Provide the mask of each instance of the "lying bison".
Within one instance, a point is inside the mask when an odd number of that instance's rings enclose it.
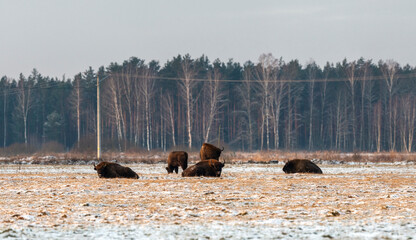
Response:
[[[166,169],[168,173],[173,173],[174,170],[177,174],[179,165],[184,171],[187,167],[188,163],[188,156],[187,152],[183,151],[174,151],[169,154],[167,162],[168,166],[167,165]]]
[[[122,166],[116,163],[108,162],[101,162],[97,165],[94,164],[94,170],[96,170],[100,178],[133,178],[138,179],[139,177],[131,168]]]
[[[220,149],[213,145],[208,143],[203,143],[203,144],[200,150],[200,159],[203,160],[214,159],[219,160],[221,153],[224,149],[225,148]]]
[[[182,173],[182,177],[192,177],[196,176],[215,177],[219,177],[221,176],[222,168],[224,167],[225,163],[219,162],[219,161],[215,159],[211,159],[209,160],[204,160],[199,162],[183,171]]]
[[[288,161],[285,165],[284,164],[283,171],[286,173],[313,173],[322,174],[322,170],[314,163],[309,160],[303,159],[296,159]]]

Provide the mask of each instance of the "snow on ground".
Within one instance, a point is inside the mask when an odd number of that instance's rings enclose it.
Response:
[[[284,174],[280,164],[242,164],[226,165],[221,178],[183,178],[179,175],[166,173],[165,164],[138,164],[128,165],[139,174],[140,179],[99,179],[91,165],[0,165],[0,238],[31,239],[136,239],[144,238],[159,239],[413,239],[416,234],[416,166],[392,164],[321,165],[324,175],[302,174]]]

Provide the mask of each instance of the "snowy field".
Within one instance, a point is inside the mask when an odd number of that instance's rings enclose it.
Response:
[[[140,179],[99,179],[92,166],[78,165],[0,165],[0,238],[21,239],[416,239],[416,166],[412,164],[321,165],[324,175],[300,174],[287,175],[281,171],[283,164],[242,164],[226,165],[221,178],[183,178],[175,174],[166,175],[165,164],[140,164],[128,165],[139,174]]]

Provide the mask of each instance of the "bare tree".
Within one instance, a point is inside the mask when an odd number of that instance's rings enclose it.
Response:
[[[374,122],[373,127],[374,125],[374,130],[376,141],[376,148],[377,152],[380,152],[381,150],[381,144],[382,126],[382,112],[381,103],[379,100],[379,102],[375,104],[373,113],[374,117],[373,116]]]
[[[416,110],[416,105],[414,104],[415,100],[414,97],[409,94],[400,99],[400,108],[401,112],[400,123],[400,132],[402,143],[402,149],[407,152],[411,152],[412,151],[413,139],[415,130]]]
[[[372,94],[371,70],[371,59],[370,61],[366,61],[360,66],[360,70],[362,78],[360,84],[361,82],[361,103],[360,126],[360,147],[362,151],[365,147],[365,142],[371,142],[370,135],[371,134],[368,134],[367,139],[367,141],[364,140],[365,136],[365,120],[366,112],[365,110],[367,105],[368,112],[372,113],[371,106],[371,102],[373,97]],[[367,114],[367,119],[371,119],[371,114]],[[371,129],[371,124],[368,124],[367,128]],[[366,147],[370,149],[370,145]],[[371,121],[366,122],[371,123]]]
[[[164,94],[164,103],[165,109],[164,107],[164,112],[167,112],[168,121],[170,125],[172,139],[172,143],[174,147],[176,146],[175,131],[175,120],[174,113],[175,113],[174,109],[174,105],[173,98],[171,94],[167,93],[168,94]]]
[[[134,119],[135,115],[134,113],[135,105],[134,107],[135,101],[134,88],[137,81],[137,77],[138,73],[137,66],[132,64],[126,64],[128,65],[123,68],[123,70],[121,78],[122,88],[124,93],[123,96],[124,101],[126,105],[126,109],[129,117],[129,128],[128,133],[130,141],[134,141]]]
[[[314,103],[315,96],[314,92],[315,88],[315,83],[317,67],[316,63],[312,60],[313,61],[309,63],[307,67],[308,71],[309,89],[309,142],[309,149],[310,151],[313,147],[313,128],[314,130],[313,123]]]
[[[299,120],[301,116],[298,114],[297,109],[300,99],[301,92],[303,91],[303,85],[295,82],[295,78],[297,77],[300,66],[297,60],[293,60],[295,61],[291,61],[283,66],[283,80],[286,81],[287,87],[287,92],[286,97],[287,101],[286,114],[286,125],[285,129],[286,133],[285,144],[286,148],[290,149],[294,148],[297,140],[297,132],[300,126]]]
[[[356,147],[356,126],[355,97],[355,91],[357,79],[356,76],[356,62],[354,61],[347,65],[345,70],[346,72],[348,83],[350,90],[351,97],[350,101],[352,108],[352,112],[351,116],[352,120],[352,125],[353,145],[353,151],[355,151]]]
[[[388,116],[389,142],[388,142],[390,150],[394,150],[395,148],[395,131],[392,129],[395,127],[393,123],[393,111],[392,106],[393,96],[395,92],[395,88],[397,80],[397,75],[396,77],[397,72],[399,69],[399,64],[390,58],[389,60],[385,61],[386,62],[380,61],[379,63],[379,67],[383,75],[384,79],[385,80],[389,96],[388,102],[389,106],[388,112]]]
[[[110,115],[113,119],[116,126],[117,137],[118,141],[118,147],[120,152],[121,150],[121,143],[125,135],[124,132],[124,125],[122,103],[121,104],[122,91],[121,86],[120,84],[121,80],[119,75],[114,75],[107,80],[106,83],[108,83],[108,88],[107,88],[109,92],[108,97],[108,101],[104,101],[109,104],[110,110]]]
[[[5,149],[7,142],[7,108],[8,102],[7,104],[9,85],[10,79],[6,78],[4,79],[3,94],[4,101],[3,104],[3,121],[4,127],[3,132],[4,130],[3,137],[3,146]]]
[[[283,104],[283,100],[285,96],[287,93],[287,86],[285,82],[283,81],[278,81],[275,86],[275,92],[273,95],[273,109],[272,114],[274,121],[273,127],[274,131],[274,141],[275,149],[279,149],[280,147],[280,126],[281,116],[280,118],[281,113],[284,109]]]
[[[242,84],[238,86],[238,91],[240,99],[241,107],[243,116],[247,123],[246,126],[247,130],[243,131],[243,135],[248,139],[248,148],[250,152],[253,150],[253,116],[252,118],[253,110],[253,106],[257,103],[254,99],[253,93],[254,89],[253,69],[253,65],[250,63],[244,66],[243,79]]]
[[[121,79],[123,94],[123,101],[128,117],[128,131],[126,132],[129,140],[137,145],[138,144],[140,123],[139,119],[141,107],[140,104],[141,100],[141,95],[139,86],[140,80],[139,76],[143,74],[144,69],[146,68],[145,61],[136,57],[132,57],[127,61],[123,63],[123,68],[121,74]]]
[[[149,68],[145,68],[147,69],[144,69],[140,83],[138,84],[142,96],[144,100],[145,119],[146,125],[146,146],[148,151],[152,150],[151,142],[152,130],[151,119],[152,119],[150,106],[151,106],[153,99],[155,91],[155,83],[154,85],[155,79],[155,74],[153,70]]]
[[[393,98],[392,117],[392,122],[393,128],[392,126],[393,132],[393,137],[392,135],[393,143],[393,149],[396,150],[397,143],[396,140],[397,139],[399,138],[399,129],[398,129],[400,124],[399,119],[400,118],[399,113],[400,115],[399,109],[400,105],[400,101],[398,96],[394,96]]]
[[[223,106],[223,102],[224,94],[221,90],[221,74],[219,68],[214,66],[214,69],[208,71],[208,80],[204,84],[204,98],[205,96],[204,106],[207,106],[208,110],[204,111],[205,117],[204,116],[205,121],[203,125],[204,135],[204,142],[209,142],[209,138],[213,122]]]
[[[330,71],[331,67],[327,62],[327,64],[324,68],[324,78],[321,84],[320,93],[320,99],[321,103],[320,114],[321,114],[320,118],[320,137],[323,144],[324,142],[324,145],[326,141],[324,132],[325,118],[326,114],[325,116],[327,105],[326,107],[327,94],[328,78]],[[331,123],[330,126],[332,126]]]
[[[26,148],[28,143],[27,128],[28,114],[30,109],[33,107],[32,91],[33,85],[33,81],[26,81],[25,77],[21,73],[19,79],[18,84],[17,105],[17,111],[19,112],[23,119],[24,127],[24,139]]]
[[[346,145],[346,136],[348,132],[348,120],[346,116],[345,111],[347,111],[347,101],[344,92],[340,90],[337,94],[336,99],[336,101],[334,105],[335,109],[334,114],[335,112],[335,145],[337,149],[345,149]]]
[[[189,149],[193,148],[192,147],[192,132],[193,114],[195,102],[195,99],[192,92],[196,84],[194,77],[195,77],[196,73],[193,63],[189,55],[183,57],[181,64],[181,68],[182,72],[181,81],[178,82],[181,93],[181,95],[185,102],[186,108],[187,125],[188,145]]]
[[[133,90],[133,104],[132,102],[134,110],[133,109],[132,113],[134,117],[134,122],[133,126],[134,130],[134,142],[136,146],[140,143],[140,139],[142,134],[141,131],[141,123],[140,119],[141,115],[141,110],[142,100],[140,88],[138,83],[139,79],[134,77],[134,82],[135,82]],[[139,70],[137,73],[141,73]]]
[[[277,81],[274,86],[274,90],[272,96],[272,117],[274,120],[273,128],[274,134],[274,145],[275,149],[279,149],[280,147],[280,121],[281,111],[283,111],[283,100],[285,97],[287,93],[287,85],[285,81],[281,80],[280,81],[277,76]],[[281,66],[282,62],[280,58],[276,71],[281,71]]]
[[[271,149],[270,148],[270,123],[269,123],[271,116],[270,112],[272,95],[274,84],[277,79],[277,72],[278,60],[270,53],[268,54],[264,54],[260,55],[256,73],[260,89],[259,93],[262,99],[262,106],[261,110],[262,114],[261,133],[261,149],[263,149],[264,128],[266,131],[266,142],[267,150]]]
[[[81,113],[82,95],[81,78],[81,74],[79,74],[75,76],[74,81],[73,83],[74,87],[72,91],[71,96],[69,99],[69,103],[71,107],[71,110],[76,112],[77,133],[77,146],[78,150],[80,147],[81,127]]]

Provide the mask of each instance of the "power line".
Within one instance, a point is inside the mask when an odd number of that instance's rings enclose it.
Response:
[[[266,82],[277,83],[281,82],[288,83],[315,82],[345,82],[349,81],[349,78],[331,78],[309,79],[287,79],[282,78],[282,79],[261,80],[253,79],[249,81],[256,82]],[[183,81],[185,78],[177,77],[169,77],[153,76],[149,76],[130,74],[124,74],[116,73],[111,76],[119,76],[126,77],[124,76],[132,77],[140,79],[146,78],[150,78],[158,80],[179,81]],[[385,80],[385,76],[368,76],[366,77],[354,77],[354,81],[366,81],[381,80]],[[416,78],[416,73],[411,73],[407,74],[395,74],[397,80],[403,79],[407,79]],[[248,80],[240,79],[217,79],[221,82],[238,83],[245,82]],[[203,82],[212,81],[209,79],[191,78],[193,79],[186,79],[190,81]]]
[[[283,83],[298,83],[321,82],[347,82],[351,79],[347,78],[330,78],[308,79],[288,79],[280,78],[282,79],[259,80],[253,78],[247,81],[255,82]],[[154,76],[135,74],[112,73],[106,77],[99,80],[99,84],[109,79],[117,77],[123,77],[141,79],[168,80],[166,81],[183,81],[185,78],[177,77],[172,77]],[[44,82],[36,84],[30,88],[31,90],[48,89],[54,88],[57,89],[70,89],[70,87],[65,87],[61,85],[67,83],[64,81],[53,81],[51,82]],[[364,77],[355,77],[353,81],[376,81],[385,80],[385,76],[370,76]],[[416,78],[416,73],[409,73],[407,74],[396,74],[395,77],[398,80],[409,79]],[[248,80],[242,79],[217,79],[216,81],[227,83],[242,83]],[[207,82],[212,80],[205,78],[191,78],[193,79],[186,79],[190,81],[201,82]],[[18,87],[17,88],[11,89],[7,92],[8,95],[13,95],[18,93],[22,90]],[[7,94],[3,91],[0,96]],[[96,86],[96,83],[93,83],[91,87]],[[88,89],[88,87],[79,87],[84,89]],[[72,87],[74,81],[71,81]],[[26,89],[28,87],[23,87]]]

